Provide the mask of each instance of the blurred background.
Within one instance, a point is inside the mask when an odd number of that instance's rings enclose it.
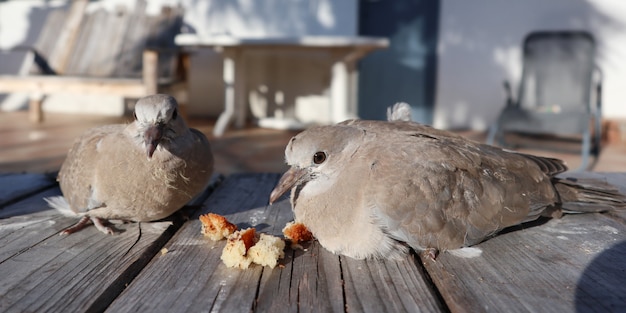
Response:
[[[475,140],[483,141],[485,132],[495,121],[507,101],[502,82],[508,80],[513,90],[517,90],[522,72],[522,42],[530,32],[538,30],[586,30],[596,38],[596,62],[602,70],[602,119],[606,158],[597,162],[595,170],[626,171],[622,155],[626,138],[626,61],[626,2],[610,0],[476,0],[472,1],[458,0],[205,0],[2,0],[0,4],[0,74],[5,80],[0,80],[0,137],[0,171],[52,171],[74,139],[85,128],[113,121],[127,121],[134,98],[115,93],[82,94],[79,88],[53,88],[43,96],[22,90],[7,92],[9,82],[28,75],[67,75],[82,78],[141,78],[145,68],[141,54],[130,58],[132,51],[157,46],[170,54],[159,60],[159,78],[178,75],[184,82],[180,99],[192,124],[210,135],[216,119],[225,108],[224,51],[218,48],[177,45],[175,37],[180,34],[191,34],[200,38],[226,37],[263,39],[268,38],[337,37],[345,38],[376,37],[388,39],[389,45],[358,57],[348,87],[354,113],[364,119],[385,119],[385,108],[399,101],[411,104],[413,120],[460,132]],[[260,160],[263,151],[267,152],[264,158],[282,165],[282,150],[286,141],[298,129],[282,130],[259,129],[255,121],[268,117],[298,120],[304,126],[330,123],[333,109],[330,94],[336,56],[322,51],[270,51],[247,54],[244,64],[246,73],[243,100],[248,119],[245,129],[228,128],[223,137],[210,137],[218,147],[216,154],[231,150],[223,161],[245,153],[245,148],[232,145],[244,139],[258,142],[258,151],[249,154],[250,159]],[[45,117],[42,123],[29,122],[26,112],[33,98],[39,99]],[[43,152],[34,149],[53,136],[50,127],[65,128],[53,134],[59,142],[38,160],[24,161]],[[253,170],[281,170],[280,165],[260,167],[224,164],[225,172]],[[47,60],[48,69],[33,65],[37,57]],[[38,166],[44,159],[50,161],[48,166]],[[37,47],[36,55],[27,47]],[[176,58],[180,51],[186,58]],[[263,144],[262,137],[273,144]]]

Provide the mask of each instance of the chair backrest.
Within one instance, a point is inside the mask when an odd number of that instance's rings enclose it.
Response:
[[[53,69],[60,74],[76,76],[111,78],[140,78],[142,74],[142,54],[145,48],[169,49],[172,53],[161,53],[159,61],[160,77],[169,77],[173,68],[175,43],[173,38],[180,32],[183,22],[183,9],[179,7],[163,7],[159,15],[151,15],[146,12],[147,0],[130,1],[118,6],[113,10],[99,9],[91,11],[77,5],[83,1],[72,1],[72,5],[50,12],[48,18],[37,43],[36,47],[48,61]],[[73,36],[62,37],[58,35],[61,30],[66,30],[73,27],[71,22],[74,15],[81,15],[77,22],[79,26]],[[68,55],[64,59],[58,55]]]
[[[565,112],[590,112],[591,87],[595,64],[595,42],[593,36],[587,32],[581,31],[543,31],[529,34],[524,41],[523,54],[523,71],[518,98],[518,102],[521,108],[529,110],[558,113]]]

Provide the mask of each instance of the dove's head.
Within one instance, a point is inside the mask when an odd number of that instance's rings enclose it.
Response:
[[[334,181],[345,166],[350,163],[360,145],[365,134],[365,131],[357,128],[343,125],[314,127],[304,131],[292,138],[286,147],[285,154],[286,161],[290,168],[281,178],[279,182],[270,195],[270,203],[274,202],[283,194],[294,187],[302,189],[306,185],[308,191],[314,192],[326,190],[332,187]]]
[[[135,110],[135,123],[139,134],[135,134],[144,146],[149,160],[159,146],[167,145],[177,137],[189,130],[178,111],[178,105],[175,99],[171,96],[163,94],[157,94],[142,98],[136,103]]]

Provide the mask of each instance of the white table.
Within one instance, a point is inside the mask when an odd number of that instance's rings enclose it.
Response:
[[[221,53],[224,58],[223,78],[225,87],[225,109],[218,119],[214,131],[214,136],[221,136],[232,119],[236,116],[236,127],[243,127],[246,115],[245,53],[251,50],[294,50],[299,51],[324,50],[329,51],[332,58],[330,90],[331,122],[335,123],[348,119],[357,117],[356,110],[356,104],[350,92],[354,85],[352,81],[355,76],[357,61],[372,51],[389,47],[389,42],[387,38],[365,37],[309,36],[299,37],[264,38],[237,38],[228,36],[202,37],[195,34],[182,34],[175,37],[176,44],[182,47],[197,48],[211,48]],[[261,121],[260,126],[264,126]],[[265,125],[270,126],[270,122]]]

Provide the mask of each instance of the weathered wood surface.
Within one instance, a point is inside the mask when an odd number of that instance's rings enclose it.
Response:
[[[228,268],[219,260],[225,241],[214,242],[202,236],[198,214],[213,212],[225,215],[241,228],[254,226],[258,231],[279,235],[285,223],[293,219],[287,199],[268,207],[268,196],[279,176],[275,174],[238,174],[224,180],[180,228],[170,227],[166,222],[118,225],[123,232],[116,236],[105,236],[92,227],[70,236],[56,236],[58,232],[76,221],[46,208],[42,197],[60,194],[58,188],[50,188],[20,201],[12,201],[0,211],[0,307],[0,311],[64,311],[153,312],[205,311],[308,312],[612,312],[626,312],[626,221],[622,213],[568,215],[560,219],[546,220],[512,229],[478,245],[482,252],[480,257],[465,259],[443,252],[435,261],[413,253],[401,261],[357,260],[333,255],[314,242],[302,250],[287,249],[285,257],[275,269],[253,265],[246,270]],[[626,174],[602,174],[610,183],[617,184],[623,192],[626,188]],[[0,184],[11,176],[0,176]],[[168,250],[159,254],[162,247]]]
[[[115,225],[120,234],[112,236],[104,236],[94,227],[89,227],[69,236],[58,236],[60,231],[74,224],[78,220],[62,216],[49,208],[42,198],[61,194],[59,188],[53,188],[2,208],[0,220],[0,276],[2,280],[0,287],[0,312],[33,312],[56,311],[76,312],[85,311],[103,311],[123,289],[143,268],[173,234],[180,222],[176,225],[171,221],[148,223],[134,223]]]
[[[435,311],[439,308],[433,293],[424,281],[412,256],[399,262],[361,261],[332,255],[314,242],[306,251],[286,249],[286,258],[275,268],[254,266],[246,270],[227,268],[221,263],[220,256],[226,241],[214,242],[200,234],[201,225],[196,216],[187,223],[166,246],[168,252],[155,258],[107,311],[114,312],[132,312],[213,311],[236,312],[255,310],[266,312],[342,312],[347,308],[354,311],[371,312],[393,311],[398,312]],[[281,236],[283,226],[293,218],[288,200],[268,207],[269,194],[280,176],[269,174],[234,175],[225,181],[206,202],[201,213],[214,212],[224,215],[241,228],[254,226],[258,231]],[[405,298],[402,292],[415,291],[414,295]]]
[[[477,312],[484,311],[503,312],[610,312],[626,312],[626,227],[623,211],[611,214],[576,214],[566,215],[560,219],[544,220],[517,227],[477,245],[483,252],[479,258],[463,259],[444,253],[435,262],[425,257],[424,264],[452,312]],[[589,177],[604,179],[619,188],[623,194],[626,190],[626,174],[620,173],[605,175],[594,173],[567,173],[572,177]]]

